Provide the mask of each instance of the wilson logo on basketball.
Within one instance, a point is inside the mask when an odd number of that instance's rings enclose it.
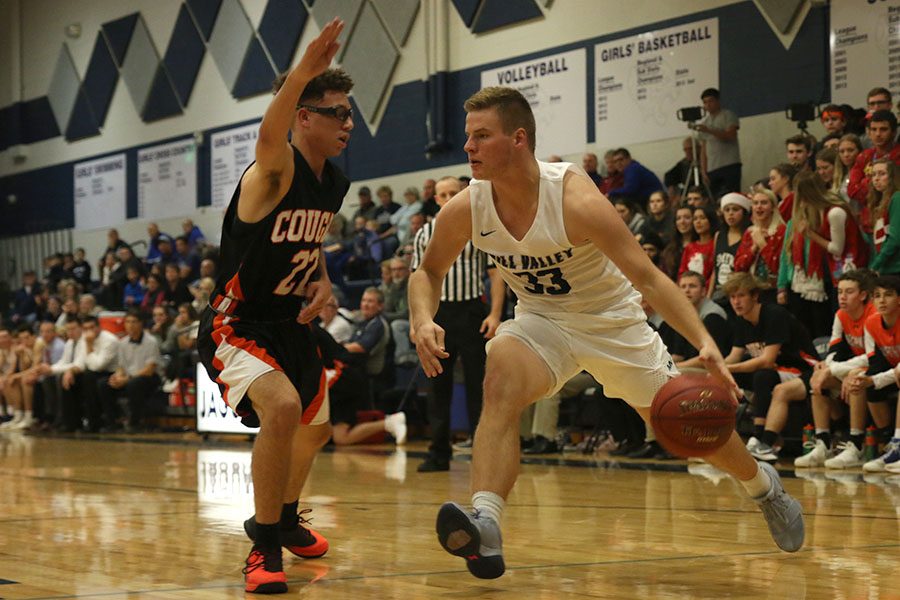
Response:
[[[711,390],[706,389],[701,391],[698,399],[692,400],[683,400],[678,403],[680,415],[684,415],[715,410],[727,411],[730,407],[728,400],[711,398],[712,394]]]
[[[721,434],[720,430],[717,428],[708,428],[689,425],[683,425],[681,428],[681,433],[686,439],[690,439],[696,444],[712,443],[717,441]]]

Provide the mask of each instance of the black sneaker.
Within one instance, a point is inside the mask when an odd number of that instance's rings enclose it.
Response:
[[[301,511],[298,515],[295,527],[286,529],[279,528],[279,533],[282,546],[298,557],[309,559],[322,557],[329,550],[329,544],[327,539],[317,532],[303,525],[310,522],[301,516],[313,510],[308,508]],[[256,536],[256,524],[255,515],[244,522],[244,530],[248,537],[255,542]]]
[[[440,544],[450,554],[465,558],[468,570],[475,576],[482,579],[494,579],[499,577],[505,572],[505,565],[502,553],[502,538],[499,526],[493,519],[483,516],[477,511],[468,511],[456,503],[449,502],[442,505],[436,521],[436,528]]]
[[[417,468],[417,472],[433,472],[450,471],[450,466],[449,461],[436,459],[432,457],[427,457]]]

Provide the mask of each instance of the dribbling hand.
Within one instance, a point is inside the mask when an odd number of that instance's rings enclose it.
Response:
[[[319,279],[319,280],[308,282],[306,290],[307,304],[300,312],[297,318],[297,322],[301,324],[307,324],[317,317],[326,304],[332,293],[332,287],[330,282],[326,279]]]
[[[445,349],[444,343],[445,339],[445,331],[432,321],[419,327],[415,328],[415,339],[416,351],[419,357],[423,370],[428,377],[433,377],[443,372],[440,360],[449,356]]]
[[[702,345],[699,351],[699,359],[710,375],[718,380],[726,389],[730,390],[735,401],[737,401],[743,394],[725,363],[724,359],[714,342],[708,341]]]

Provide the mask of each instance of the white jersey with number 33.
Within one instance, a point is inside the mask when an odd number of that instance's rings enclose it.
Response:
[[[574,246],[568,239],[563,218],[563,179],[572,163],[546,163],[538,161],[541,176],[538,207],[534,222],[521,240],[516,240],[500,220],[493,201],[491,181],[472,180],[469,187],[472,219],[472,238],[474,246],[491,256],[506,283],[518,297],[517,314],[522,311],[546,315],[550,313],[589,314],[607,318],[613,327],[646,320],[640,305],[640,296],[614,263],[589,241]]]

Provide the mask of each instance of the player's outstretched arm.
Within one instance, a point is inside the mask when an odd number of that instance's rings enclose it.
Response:
[[[298,98],[310,80],[322,73],[328,68],[339,47],[337,38],[345,25],[342,20],[335,18],[324,27],[320,33],[307,47],[300,61],[289,73],[267,109],[261,123],[255,149],[255,162],[245,174],[241,182],[241,198],[238,215],[246,222],[256,222],[262,218],[273,208],[272,203],[279,200],[293,176],[293,155],[287,136],[296,115]]]
[[[471,215],[468,192],[464,189],[445,205],[434,222],[434,229],[420,264],[410,277],[408,287],[408,297],[411,329],[416,348],[426,376],[434,376],[443,371],[439,360],[448,357],[444,345],[444,330],[433,321],[440,299],[441,287],[444,277],[471,237]]]
[[[567,235],[572,243],[579,244],[589,240],[615,263],[625,276],[664,319],[698,349],[700,361],[711,373],[736,392],[738,389],[712,336],[708,333],[694,308],[672,280],[651,262],[613,206],[597,189],[585,174],[571,170],[566,176],[564,187],[564,216]]]

